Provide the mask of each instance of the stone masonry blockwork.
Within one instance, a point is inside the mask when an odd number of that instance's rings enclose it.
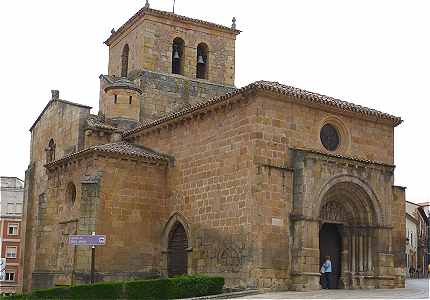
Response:
[[[394,186],[394,128],[402,122],[400,118],[333,98],[273,82],[259,81],[239,89],[234,87],[235,40],[238,30],[145,7],[110,36],[106,43],[109,47],[109,73],[100,77],[99,115],[92,115],[88,106],[52,98],[31,129],[31,154],[29,167],[26,173],[23,272],[24,291],[55,286],[89,283],[91,247],[67,245],[70,234],[106,234],[107,244],[96,248],[96,281],[109,281],[171,276],[178,274],[204,274],[224,276],[228,288],[286,289],[299,291],[320,289],[319,272],[323,257],[330,253],[333,260],[333,283],[338,289],[404,287],[404,263],[402,259],[405,224],[397,221],[404,213],[405,190]],[[196,47],[201,41],[208,45],[208,79],[196,79]],[[182,74],[172,74],[172,42],[177,36],[184,40]],[[321,129],[327,125],[334,128],[335,149],[327,150],[322,143]]]

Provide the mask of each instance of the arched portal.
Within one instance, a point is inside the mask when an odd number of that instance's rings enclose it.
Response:
[[[168,276],[170,277],[180,275],[187,274],[188,263],[187,254],[188,243],[187,236],[186,232],[183,226],[180,222],[176,222],[172,228],[169,234],[168,247],[168,257],[167,261],[168,267]]]
[[[325,256],[330,256],[332,261],[332,284],[331,288],[347,288],[358,287],[361,285],[360,278],[374,275],[373,258],[374,260],[374,234],[373,230],[377,222],[377,213],[371,197],[363,187],[356,183],[349,181],[335,183],[327,188],[322,196],[320,203],[320,211],[319,215],[320,223],[319,245],[320,255],[320,263],[322,264]]]

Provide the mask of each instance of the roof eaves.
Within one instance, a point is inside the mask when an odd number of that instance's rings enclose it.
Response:
[[[173,112],[167,115],[155,120],[144,123],[142,125],[130,130],[123,133],[123,137],[128,137],[133,134],[145,129],[153,127],[163,123],[189,114],[204,108],[224,101],[225,100],[230,99],[235,96],[239,94],[238,90],[232,92],[224,94],[224,95],[213,98],[207,101],[203,101],[196,104],[188,107],[183,110]]]
[[[100,148],[101,145],[97,145],[68,155],[62,158],[44,165],[47,169],[51,169],[56,166],[70,160],[80,157],[85,154],[94,153],[116,154],[130,157],[139,158],[143,159],[147,161],[159,161],[163,162],[170,163],[174,160],[172,157],[159,153],[145,147],[139,145],[138,147],[142,148],[149,152],[149,151],[153,153],[152,155],[148,154],[149,155],[141,155],[137,154],[127,153],[120,151],[111,150]]]
[[[392,122],[393,126],[396,126],[403,122],[401,118],[372,109],[334,98],[311,92],[293,87],[280,84],[276,82],[257,81],[239,89],[211,99],[196,104],[181,111],[171,113],[159,119],[144,123],[140,126],[128,131],[124,132],[123,137],[127,137],[140,131],[188,114],[212,105],[229,99],[239,94],[245,95],[255,91],[267,91],[281,95],[294,97],[305,102],[305,104],[317,104],[336,108],[340,110],[347,111],[379,119],[386,119]]]

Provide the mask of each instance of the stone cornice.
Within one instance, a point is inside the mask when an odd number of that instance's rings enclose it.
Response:
[[[324,152],[319,151],[311,149],[301,148],[290,148],[290,150],[307,153],[325,157],[330,158],[343,160],[350,161],[354,163],[359,163],[367,165],[373,165],[380,166],[385,168],[389,168],[392,171],[394,171],[395,165],[387,164],[382,162],[364,159],[356,157],[343,155],[339,154]]]
[[[237,35],[241,33],[241,31],[236,29],[221,25],[209,22],[180,15],[164,11],[156,10],[145,6],[141,9],[134,15],[116,31],[112,32],[111,36],[107,39],[104,43],[109,46],[123,33],[130,28],[137,22],[146,15],[149,15],[161,18],[165,18],[181,22],[189,23],[213,29],[232,34]]]

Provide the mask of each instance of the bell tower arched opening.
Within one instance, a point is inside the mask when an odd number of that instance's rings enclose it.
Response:
[[[184,56],[185,58],[184,52],[185,48],[185,44],[184,40],[178,37],[174,39],[172,47],[172,73],[175,74],[184,75]]]
[[[200,79],[208,79],[208,55],[209,51],[208,50],[208,46],[204,43],[200,43],[197,48],[197,52],[196,73],[196,77]]]

